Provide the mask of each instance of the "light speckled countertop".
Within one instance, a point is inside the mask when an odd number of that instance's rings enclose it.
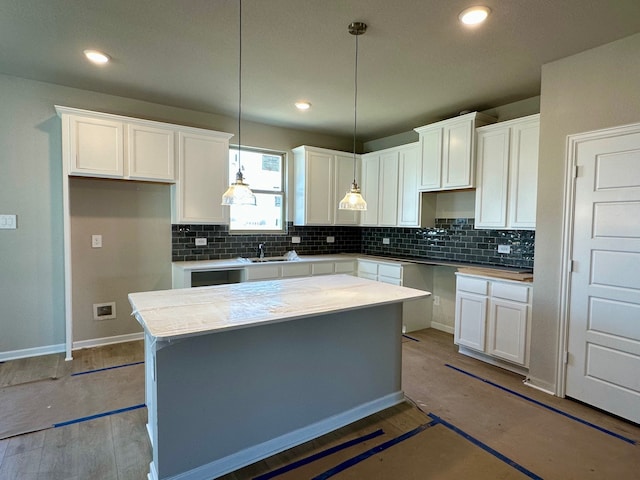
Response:
[[[332,275],[328,276],[296,278],[261,282],[242,283],[204,287],[132,293],[128,296],[135,317],[149,335],[159,340],[168,340],[279,322],[385,304],[396,303],[428,296],[429,292],[377,282],[348,275]]]

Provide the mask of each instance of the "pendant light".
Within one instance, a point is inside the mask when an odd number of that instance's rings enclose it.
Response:
[[[338,209],[343,210],[349,210],[362,211],[367,210],[367,206],[366,202],[362,196],[361,191],[356,181],[356,143],[357,121],[357,100],[358,78],[358,37],[366,32],[367,24],[360,22],[353,22],[348,27],[349,33],[355,36],[355,65],[354,88],[354,117],[353,140],[353,158],[354,178],[352,183],[344,198],[339,203]]]
[[[239,80],[238,85],[238,154],[235,156],[238,164],[238,171],[236,174],[236,181],[232,183],[223,195],[221,205],[231,206],[232,205],[256,205],[256,197],[250,189],[248,184],[244,183],[241,167],[242,146],[241,133],[242,92],[242,0],[239,0],[239,50],[238,73]]]

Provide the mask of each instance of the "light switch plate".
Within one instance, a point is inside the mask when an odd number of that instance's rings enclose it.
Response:
[[[326,242],[329,243],[334,243],[335,241],[335,237],[331,236],[327,236],[326,238]]]
[[[301,237],[297,236],[293,236],[291,239],[291,243],[298,244],[302,243],[301,242]]]
[[[207,238],[195,238],[195,246],[206,246],[207,244]]]
[[[0,229],[16,229],[17,227],[17,215],[6,214],[2,214],[1,216],[0,214]]]
[[[97,235],[92,235],[92,248],[102,248],[102,235],[96,234]]]
[[[382,242],[385,245],[389,245],[390,243],[390,239],[388,238],[384,238],[383,237]]]

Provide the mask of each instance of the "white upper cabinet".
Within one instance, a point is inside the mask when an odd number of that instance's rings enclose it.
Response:
[[[83,176],[115,178],[124,178],[124,126],[122,122],[100,118],[71,115],[67,118],[69,122],[69,174]]]
[[[178,153],[179,177],[172,192],[173,214],[172,223],[217,224],[226,224],[229,220],[229,207],[221,205],[222,196],[228,187],[229,177],[229,140],[233,134],[197,129],[186,129],[178,133]]]
[[[420,180],[421,169],[420,144],[418,142],[401,147],[399,151],[398,194],[398,217],[397,222],[398,226],[413,227],[420,226],[420,194],[418,189]]]
[[[475,181],[475,127],[495,122],[493,118],[477,112],[471,113],[414,129],[419,135],[421,148],[422,164],[419,191],[432,191],[473,188]]]
[[[157,181],[170,181],[175,180],[175,149],[174,145],[175,133],[174,129],[140,124],[127,124],[127,131],[128,146],[127,153],[129,170],[128,177],[131,179]]]
[[[380,155],[380,163],[378,187],[379,191],[378,218],[378,225],[383,226],[396,226],[398,215],[398,183],[399,151],[395,150],[385,152]]]
[[[306,146],[301,146],[294,149],[294,225],[357,225],[359,221],[359,212],[338,210],[339,202],[350,188],[354,175],[354,159],[351,153]],[[359,170],[360,157],[356,155],[356,178]]]
[[[363,226],[378,226],[379,189],[380,167],[380,155],[375,153],[362,154],[362,163],[361,192],[363,197],[367,203],[367,210],[362,212],[360,224]]]
[[[164,182],[175,182],[175,156],[174,139],[176,126],[126,117],[63,107],[55,107],[62,118],[66,137],[64,141],[68,175]]]
[[[483,127],[477,130],[478,143],[477,150],[477,178],[475,228],[506,229],[535,229],[539,129],[539,114],[526,117]]]
[[[404,145],[362,155],[362,193],[368,205],[367,211],[362,213],[360,225],[365,226],[395,226],[416,227],[420,226],[421,214],[420,194],[418,190],[421,168],[420,144],[416,142],[411,144]]]

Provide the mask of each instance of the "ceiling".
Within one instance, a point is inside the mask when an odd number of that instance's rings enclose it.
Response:
[[[272,125],[344,136],[353,135],[355,39],[346,29],[353,20],[368,23],[368,32],[359,38],[358,140],[365,141],[407,131],[414,127],[455,115],[464,110],[483,110],[540,95],[541,65],[640,32],[640,1],[634,0],[319,0],[243,0],[242,118]],[[0,0],[0,73],[205,112],[238,116],[238,0]],[[477,3],[491,7],[492,13],[484,26],[467,28],[456,19],[462,10]],[[84,60],[83,49],[97,48],[111,55],[112,63],[98,68]],[[301,98],[312,102],[312,108],[301,114],[292,104]]]

